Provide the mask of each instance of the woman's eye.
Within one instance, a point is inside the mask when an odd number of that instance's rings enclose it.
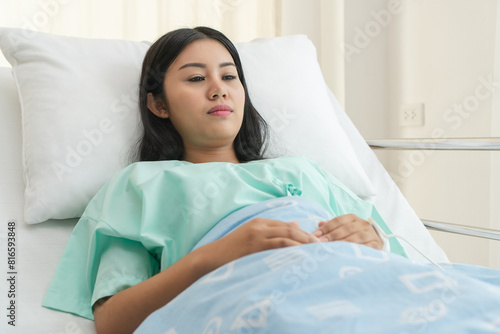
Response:
[[[205,78],[202,76],[194,76],[196,77],[189,78],[188,81],[193,82],[199,82],[204,80]]]
[[[224,77],[223,75],[223,80],[233,80],[237,78],[235,75],[225,75]]]

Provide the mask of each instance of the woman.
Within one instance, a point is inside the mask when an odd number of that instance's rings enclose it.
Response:
[[[113,194],[114,199],[137,192],[139,187],[154,189],[156,195],[159,182],[135,181],[137,169],[162,169],[169,162],[169,174],[161,178],[174,178],[183,184],[192,178],[176,174],[199,168],[215,168],[213,174],[219,173],[219,181],[193,195],[178,195],[189,201],[197,196],[206,202],[199,200],[184,211],[195,216],[191,209],[198,209],[204,216],[217,209],[217,197],[226,196],[230,185],[235,186],[252,171],[255,183],[262,173],[268,180],[279,164],[289,164],[290,160],[278,162],[262,160],[266,137],[266,124],[252,105],[247,90],[240,60],[234,45],[220,32],[204,27],[181,29],[168,33],[152,45],[145,57],[141,76],[140,105],[144,132],[139,151],[140,160],[161,162],[141,162],[119,175],[125,178],[126,187],[113,187],[120,182],[115,179],[99,193]],[[383,243],[372,225],[354,214],[338,215],[350,212],[350,206],[337,205],[336,218],[321,222],[316,230],[309,234],[300,228],[298,223],[255,217],[219,239],[191,251],[192,246],[214,223],[197,234],[198,225],[178,222],[175,229],[189,226],[190,246],[183,245],[168,252],[155,252],[158,248],[152,240],[156,239],[158,226],[151,228],[142,226],[128,236],[128,232],[118,233],[119,237],[132,239],[127,245],[115,246],[119,239],[108,239],[120,226],[112,226],[97,237],[98,224],[113,225],[136,214],[132,211],[117,218],[103,219],[104,211],[127,211],[131,205],[124,204],[112,209],[98,194],[85,213],[87,223],[79,221],[68,247],[77,243],[78,235],[87,234],[90,241],[80,248],[80,252],[96,254],[81,261],[106,263],[108,257],[114,259],[124,258],[143,251],[146,260],[137,260],[135,266],[142,267],[145,262],[161,262],[160,270],[147,269],[140,283],[121,282],[133,269],[116,269],[112,274],[96,264],[88,264],[90,290],[99,288],[99,296],[93,290],[92,305],[96,328],[99,333],[131,333],[151,313],[169,302],[202,276],[229,262],[250,254],[266,250],[317,242],[342,240],[366,245],[376,249],[382,249]],[[281,196],[273,187],[278,181],[274,180],[267,186],[252,186],[252,201],[239,201],[238,197],[247,190],[236,191],[230,197],[247,205],[254,201]],[[311,181],[310,192],[305,185],[298,187],[279,181],[286,194],[295,195],[314,193],[320,202],[328,190],[322,194],[317,189],[320,181]],[[312,168],[302,179],[316,173],[319,180],[325,176],[308,162],[307,167],[299,166],[287,174],[293,180],[295,171]],[[60,309],[64,308],[51,301],[51,296],[65,294],[57,291],[57,284],[54,280],[44,306]],[[152,196],[141,195],[140,202],[142,213],[149,204],[145,199]],[[233,180],[233,169],[248,168],[239,174],[237,180]],[[123,271],[117,282],[104,287],[106,280],[116,282],[116,271]],[[163,224],[163,218],[154,217],[154,225]],[[93,207],[99,207],[100,213],[90,218],[94,211]],[[86,223],[92,227],[82,232]],[[66,309],[70,312],[81,314],[78,310]],[[142,224],[147,219],[141,213]],[[173,235],[181,232],[168,230]],[[63,258],[60,268],[66,264]],[[182,198],[177,202],[182,206]]]

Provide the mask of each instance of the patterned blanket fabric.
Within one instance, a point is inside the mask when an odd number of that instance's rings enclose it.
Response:
[[[414,263],[404,257],[347,242],[327,242],[267,251],[250,255],[227,264],[203,277],[168,304],[155,312],[146,319],[136,332],[149,334],[232,333],[374,333],[500,333],[500,271],[478,266],[459,264],[442,264],[442,268]],[[321,217],[321,212],[306,209],[309,203],[273,202],[264,210],[256,207],[227,217],[208,233],[200,245],[211,241],[229,232],[252,217],[282,218],[299,217],[299,223],[310,231]]]

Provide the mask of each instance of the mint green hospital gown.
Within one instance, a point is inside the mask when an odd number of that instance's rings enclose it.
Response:
[[[187,254],[202,237],[222,218],[244,207],[274,198],[289,196],[301,196],[317,203],[333,217],[349,213],[353,213],[364,219],[372,217],[386,233],[391,232],[371,204],[364,202],[332,176],[326,173],[312,161],[302,157],[281,157],[238,164],[217,162],[197,164],[181,161],[139,162],[131,165],[114,175],[89,203],[84,213],[75,227],[44,300],[43,306],[93,319],[92,306],[99,299],[116,293],[147,279],[170,266]],[[391,251],[403,254],[401,246],[391,240]]]

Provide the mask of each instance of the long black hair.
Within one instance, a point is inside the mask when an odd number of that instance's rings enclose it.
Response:
[[[167,98],[163,84],[166,71],[182,50],[192,42],[202,39],[212,39],[221,43],[231,55],[236,66],[239,78],[244,89],[245,95],[244,115],[241,127],[234,141],[234,148],[237,159],[241,162],[262,159],[267,142],[268,134],[267,124],[251,103],[239,55],[234,45],[225,35],[218,31],[207,27],[197,27],[193,29],[184,28],[172,31],[159,38],[148,50],[143,61],[139,92],[139,105],[143,129],[143,134],[139,141],[138,156],[139,161],[181,160],[184,153],[184,148],[182,139],[169,118],[160,118],[147,108],[147,95],[151,92],[155,99],[160,98],[166,102]]]

